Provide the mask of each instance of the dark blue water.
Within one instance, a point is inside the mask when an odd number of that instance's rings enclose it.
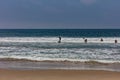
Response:
[[[67,37],[120,37],[120,29],[0,29],[0,37],[40,37],[44,36],[49,37],[54,37],[58,36]]]

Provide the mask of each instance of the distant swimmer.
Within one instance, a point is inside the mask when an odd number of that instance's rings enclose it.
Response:
[[[115,39],[115,43],[118,43],[117,39],[116,41]]]
[[[84,42],[87,43],[87,39],[85,39]]]
[[[103,41],[102,37],[100,41],[103,42]]]
[[[61,43],[61,37],[59,35],[59,39],[58,43]]]

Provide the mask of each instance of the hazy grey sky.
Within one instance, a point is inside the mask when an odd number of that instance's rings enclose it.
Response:
[[[0,28],[120,28],[120,0],[0,0]]]

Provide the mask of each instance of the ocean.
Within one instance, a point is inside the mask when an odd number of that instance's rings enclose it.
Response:
[[[14,68],[35,69],[94,69],[111,70],[120,71],[120,29],[1,29],[0,32],[0,67],[4,67],[6,66],[10,68]],[[61,43],[58,43],[59,39],[60,36],[61,38]],[[85,39],[87,39],[87,43],[84,42]],[[103,42],[101,42],[101,37],[103,40]],[[115,40],[117,40],[117,43],[115,43]]]

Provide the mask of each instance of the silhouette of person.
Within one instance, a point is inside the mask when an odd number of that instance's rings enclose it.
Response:
[[[115,39],[115,43],[118,43],[117,39],[116,41]]]
[[[102,37],[100,41],[103,42],[103,41]]]
[[[85,39],[84,42],[87,43],[87,39]]]
[[[61,43],[61,37],[59,35],[59,39],[58,43]]]

